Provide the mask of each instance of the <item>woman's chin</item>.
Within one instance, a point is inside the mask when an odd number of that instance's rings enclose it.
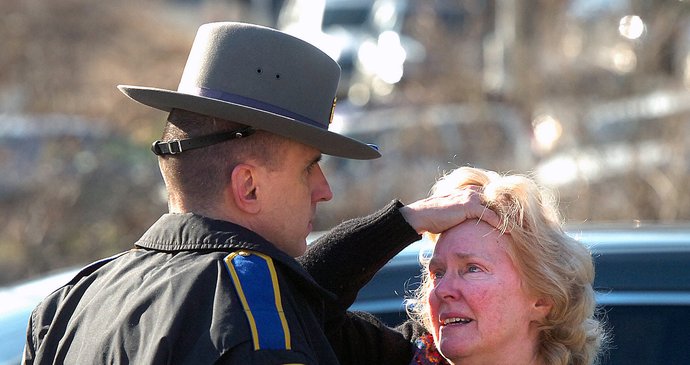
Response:
[[[472,346],[472,339],[477,337],[472,336],[468,339],[466,331],[466,328],[444,328],[439,335],[439,342],[437,347],[440,353],[446,358],[450,360],[454,363],[457,363],[457,359],[465,357],[470,354]]]

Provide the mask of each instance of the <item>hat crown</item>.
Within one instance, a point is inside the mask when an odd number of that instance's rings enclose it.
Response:
[[[302,40],[270,28],[250,24],[229,22],[203,24],[198,30],[177,91],[148,87],[125,85],[117,86],[123,93],[139,103],[169,112],[175,108],[233,121],[255,129],[270,132],[316,148],[325,154],[357,159],[373,159],[381,156],[377,149],[361,142],[328,130],[335,105],[335,97],[340,75],[340,68],[336,62],[316,47]]]
[[[317,48],[307,42],[270,28],[242,23],[221,22],[202,25],[197,33],[178,88],[179,92],[197,94],[210,94],[214,97],[233,102],[240,98],[244,104],[277,113],[305,122],[327,128],[330,121],[333,103],[340,75],[340,68],[334,60]]]

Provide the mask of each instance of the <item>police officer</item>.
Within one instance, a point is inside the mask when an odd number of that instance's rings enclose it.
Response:
[[[332,199],[331,189],[318,164],[322,154],[358,159],[372,159],[381,156],[376,148],[327,130],[333,114],[340,67],[321,51],[307,43],[273,29],[249,24],[224,22],[200,26],[177,91],[122,85],[120,90],[135,101],[170,113],[161,140],[152,143],[168,191],[169,209],[128,251],[85,267],[75,278],[42,301],[31,315],[24,355],[24,363],[96,364],[101,363],[174,364],[337,364],[336,356],[325,335],[327,327],[324,305],[333,295],[321,288],[294,258],[305,252],[317,204]],[[451,201],[425,201],[405,206],[396,201],[369,217],[361,218],[355,226],[327,239],[345,239],[354,232],[372,242],[398,240],[404,244],[417,240],[422,230],[440,231],[475,213]]]

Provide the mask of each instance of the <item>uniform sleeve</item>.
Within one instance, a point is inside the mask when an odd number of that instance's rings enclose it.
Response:
[[[386,364],[391,365],[409,365],[416,351],[414,340],[418,338],[425,333],[424,328],[412,319],[395,328],[388,327],[373,315],[365,312],[346,312],[339,322],[327,324],[327,334],[333,348],[336,353],[341,364],[364,365]]]
[[[414,352],[412,341],[421,327],[410,321],[395,329],[388,327],[374,316],[368,313],[347,311],[354,301],[360,289],[371,280],[377,271],[405,247],[421,238],[405,220],[399,210],[402,205],[399,201],[393,201],[381,210],[371,215],[344,222],[312,245],[304,256],[299,259],[305,268],[321,286],[330,291],[338,298],[334,302],[326,302],[326,332],[330,342],[341,363],[346,364],[409,364]]]
[[[306,253],[298,259],[311,276],[324,288],[335,294],[338,299],[338,305],[344,310],[350,307],[356,298],[357,294],[362,287],[371,280],[376,272],[405,247],[422,238],[405,220],[399,210],[403,205],[398,201],[393,201],[377,212],[371,215],[350,220],[339,225],[311,245]]]
[[[26,336],[26,340],[23,352],[22,364],[29,365],[33,364],[35,355],[35,348],[33,332],[33,311],[29,318],[29,322],[27,328]]]

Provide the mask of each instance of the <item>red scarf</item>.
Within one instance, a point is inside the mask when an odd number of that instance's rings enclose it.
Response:
[[[427,333],[416,340],[415,343],[416,351],[410,365],[449,365],[446,359],[442,357],[436,348],[434,342],[432,334]]]

